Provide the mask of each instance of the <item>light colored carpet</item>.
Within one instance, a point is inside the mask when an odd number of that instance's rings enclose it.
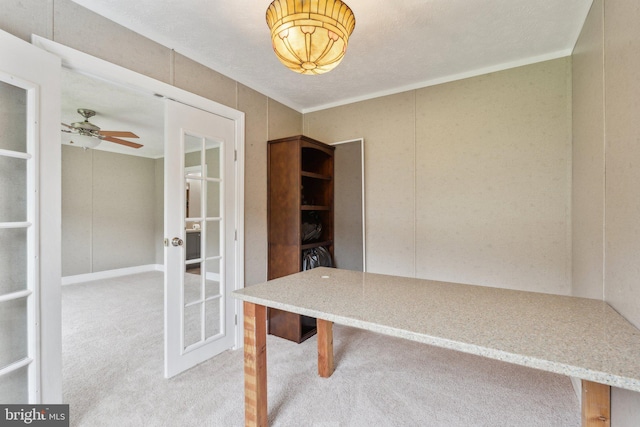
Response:
[[[271,336],[267,342],[269,422],[274,426],[580,426],[579,406],[569,378],[351,328],[334,325],[335,372],[329,380],[317,377],[315,337],[299,345]],[[243,399],[243,355],[241,350],[226,352],[170,380],[163,379],[163,295],[162,274],[154,272],[63,287],[63,324],[64,402],[70,404],[72,426],[244,426]]]

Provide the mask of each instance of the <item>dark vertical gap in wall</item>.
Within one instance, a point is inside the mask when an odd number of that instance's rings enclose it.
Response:
[[[94,273],[94,232],[95,216],[94,183],[94,150],[90,148],[90,162],[91,164],[89,180],[90,180],[90,194],[91,218],[89,226],[89,273]]]
[[[414,152],[413,159],[413,211],[413,225],[414,229],[413,236],[413,277],[417,277],[417,204],[417,133],[417,90],[413,90],[413,122],[413,148]]]
[[[51,0],[49,4],[50,4],[50,7],[49,12],[51,13],[51,17],[50,26],[51,24],[50,30],[48,36],[50,40],[54,41],[55,39],[55,0]]]
[[[238,83],[239,82],[235,81],[235,108],[236,110],[240,110],[239,103],[239,88]]]
[[[607,132],[606,109],[606,45],[605,31],[606,29],[605,2],[601,1],[602,33],[602,96],[603,108],[602,112],[603,128],[602,142],[603,156],[603,200],[602,247],[602,300],[606,302],[606,257],[607,253],[606,248],[606,231],[607,183]]]
[[[573,276],[573,217],[574,213],[573,192],[574,183],[573,176],[573,165],[574,161],[573,148],[573,103],[573,52],[577,43],[577,39],[573,47],[571,53],[565,61],[565,79],[565,85],[569,90],[569,95],[566,101],[567,114],[569,118],[567,125],[568,138],[569,142],[566,152],[567,158],[566,178],[569,185],[568,196],[568,206],[565,212],[565,222],[566,226],[565,231],[565,282],[567,287],[566,291],[567,295],[574,295]]]
[[[170,53],[169,76],[169,83],[173,86],[175,86],[175,50],[171,48]]]
[[[308,133],[308,126],[309,126],[307,118],[306,113],[303,112],[302,115],[302,133],[305,135],[309,134]]]
[[[268,96],[266,99],[266,141],[270,140],[269,139],[269,123],[270,103],[270,99]],[[266,149],[266,144],[265,146],[265,151]]]

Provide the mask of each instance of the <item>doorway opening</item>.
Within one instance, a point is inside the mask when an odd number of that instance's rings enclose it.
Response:
[[[66,257],[63,274],[78,279],[84,275],[107,274],[102,278],[109,290],[118,289],[129,304],[126,310],[119,312],[118,317],[134,319],[141,313],[148,316],[133,322],[143,323],[154,316],[144,310],[150,307],[162,306],[163,315],[158,322],[150,322],[165,333],[167,328],[166,316],[167,286],[174,286],[159,270],[165,270],[165,238],[163,230],[166,215],[162,215],[163,193],[161,183],[166,187],[166,162],[160,157],[145,158],[142,166],[128,153],[118,153],[114,150],[84,150],[72,147],[70,143],[62,149],[81,160],[72,164],[63,158],[63,169],[71,172],[68,182],[86,185],[90,201],[76,205],[77,209],[64,209],[70,216],[66,222],[63,246],[71,247],[74,239],[73,233],[85,233],[83,250],[73,252],[80,262],[74,263],[73,256]],[[229,247],[232,261],[227,270],[234,273],[233,287],[240,288],[244,284],[243,209],[244,114],[188,92],[138,74],[45,39],[35,37],[34,42],[37,46],[61,58],[66,73],[75,73],[118,88],[140,94],[162,106],[161,117],[147,120],[160,128],[162,147],[164,143],[166,113],[166,97],[175,100],[193,109],[227,119],[231,122],[235,133],[231,140],[238,160],[230,170],[237,179],[227,203],[235,214],[227,217],[234,224],[237,241]],[[143,350],[151,347],[145,340],[146,334],[118,326],[112,326],[121,338],[132,336],[137,339],[132,346]],[[158,298],[157,294],[140,295],[142,288],[135,286],[146,279],[157,282],[159,278],[165,285]],[[117,372],[107,372],[115,377],[129,371],[138,356],[126,351],[126,362],[119,365]],[[114,129],[130,129],[134,122],[122,124],[133,111],[141,111],[141,107],[133,107],[128,114],[119,115],[119,126],[108,126]],[[73,108],[93,108],[98,112],[96,92],[93,88],[85,92],[91,96],[92,105],[80,105],[75,101]],[[89,204],[90,227],[83,228],[77,218],[82,209],[86,209]],[[236,327],[232,329],[232,345],[241,345],[241,329]],[[122,305],[105,299],[97,299],[113,312]],[[121,254],[139,244],[145,248],[132,251],[123,267]],[[226,310],[242,317],[241,305],[234,302]],[[144,199],[144,213],[130,207],[137,199]],[[91,341],[98,342],[103,334],[95,334],[92,340],[88,338],[82,339],[83,346],[90,347]],[[108,162],[115,158],[134,167],[120,167]],[[135,283],[122,283],[133,276],[121,276],[121,273],[137,273]],[[106,182],[115,177],[121,179],[115,189]],[[144,182],[152,184],[145,188],[153,188],[153,195],[139,187]],[[103,209],[95,209],[95,203],[108,204],[110,199],[112,204]],[[145,228],[144,236],[133,242],[132,236],[136,236]],[[120,193],[125,194],[127,200],[113,201]],[[124,220],[123,228],[114,227],[113,222]],[[166,353],[161,348],[158,355],[160,362]],[[184,233],[184,209],[177,205],[176,209],[181,209]],[[156,373],[162,380],[162,363]],[[72,190],[61,197],[73,198]],[[126,104],[121,104],[118,109],[127,111]],[[145,171],[144,178],[140,178],[140,169]],[[99,320],[89,314],[89,321]],[[70,375],[83,374],[79,369]],[[184,155],[178,165],[183,168]],[[178,268],[185,269],[185,260]],[[93,363],[103,360],[96,356]],[[141,252],[147,253],[144,257],[139,257]],[[133,220],[143,219],[142,224]],[[105,170],[111,173],[99,175]],[[84,272],[77,265],[85,267]],[[67,122],[73,120],[62,117]]]
[[[337,268],[359,271],[366,271],[366,237],[365,214],[365,185],[364,162],[364,138],[354,139],[330,144],[335,146],[334,165],[335,184],[334,189],[335,216],[334,221],[334,260]]]

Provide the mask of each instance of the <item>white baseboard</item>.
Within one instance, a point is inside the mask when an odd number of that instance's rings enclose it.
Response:
[[[206,275],[206,280],[215,281],[220,281],[220,274],[218,273],[207,272]],[[164,265],[158,265],[158,271],[163,271],[164,273]]]
[[[164,272],[164,264],[149,264],[139,266],[117,269],[77,275],[62,277],[62,281],[61,283],[63,286],[68,285],[117,277],[152,271],[157,271]],[[210,272],[206,274],[206,280],[216,281],[220,281],[220,275],[217,273],[212,273]]]
[[[62,286],[92,281],[135,274],[152,271],[164,271],[164,265],[160,264],[150,264],[138,266],[104,271],[62,277]]]
[[[218,273],[213,273],[210,272],[206,273],[206,280],[219,282],[220,280],[220,274]]]

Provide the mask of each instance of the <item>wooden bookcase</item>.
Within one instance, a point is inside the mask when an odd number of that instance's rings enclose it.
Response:
[[[322,246],[327,247],[333,258],[334,207],[333,203],[334,181],[334,152],[336,148],[301,135],[277,140],[268,141],[268,280],[302,271],[302,254],[305,249]],[[316,319],[275,309],[268,309],[268,333],[299,343],[316,334]],[[302,242],[302,223],[309,220],[310,216],[321,223],[322,231],[318,239],[308,242]]]

